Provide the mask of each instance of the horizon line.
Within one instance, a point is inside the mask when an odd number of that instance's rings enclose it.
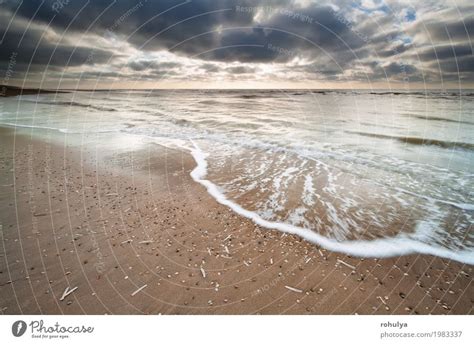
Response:
[[[183,90],[192,91],[243,91],[247,90],[248,91],[283,90],[302,91],[381,91],[422,91],[427,90],[431,91],[435,90],[440,91],[451,91],[474,90],[474,87],[456,88],[419,88],[415,87],[409,88],[312,88],[290,87],[280,88],[276,87],[260,88],[228,88],[230,87],[222,88],[198,88],[194,87],[186,88],[181,87],[171,88],[123,88],[56,88],[24,86],[8,85],[0,84],[0,88],[14,88],[26,90],[63,91],[69,91],[67,92],[76,91],[88,92],[99,91],[151,91],[170,90],[179,91]]]

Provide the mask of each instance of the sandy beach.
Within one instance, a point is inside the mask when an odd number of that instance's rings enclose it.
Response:
[[[415,255],[385,259],[357,258],[327,251],[297,237],[259,227],[216,202],[201,185],[193,181],[189,175],[196,165],[190,154],[156,145],[148,146],[140,151],[103,156],[97,150],[38,139],[5,128],[0,130],[0,229],[2,245],[0,249],[0,309],[2,314],[473,314],[474,290],[472,282],[472,266],[431,256]]]

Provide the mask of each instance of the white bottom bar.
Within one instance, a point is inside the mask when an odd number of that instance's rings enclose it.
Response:
[[[467,316],[25,316],[0,316],[0,343],[7,343],[96,343],[109,343],[115,340],[119,343],[130,341],[143,344],[145,340],[161,343],[226,343],[314,343],[331,342],[351,343],[441,343],[474,343],[471,317]]]

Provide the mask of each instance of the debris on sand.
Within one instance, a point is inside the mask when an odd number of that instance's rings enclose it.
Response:
[[[154,242],[153,240],[147,240],[143,241],[141,241],[137,244],[150,244]]]
[[[291,291],[299,293],[302,293],[303,291],[299,289],[293,287],[287,286],[285,286],[285,288]]]
[[[69,287],[67,287],[64,291],[61,298],[60,297],[60,301],[63,301],[67,296],[71,294],[76,290],[79,288],[77,287],[72,288],[74,289],[69,289]]]
[[[139,288],[131,294],[132,298],[134,296],[148,286],[147,285],[146,283],[144,286],[143,284],[143,286]]]
[[[342,264],[352,269],[353,271],[354,269],[355,271],[356,267],[347,263],[340,259],[337,259],[337,263]]]

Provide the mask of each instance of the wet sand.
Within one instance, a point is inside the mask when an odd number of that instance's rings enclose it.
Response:
[[[360,259],[325,250],[294,236],[259,227],[216,202],[189,174],[196,165],[188,153],[155,145],[130,153],[117,153],[105,159],[95,149],[41,141],[25,135],[14,135],[12,129],[0,129],[0,240],[0,311],[4,314],[445,314],[472,314],[474,298],[471,266],[426,255],[415,255],[385,259]]]

